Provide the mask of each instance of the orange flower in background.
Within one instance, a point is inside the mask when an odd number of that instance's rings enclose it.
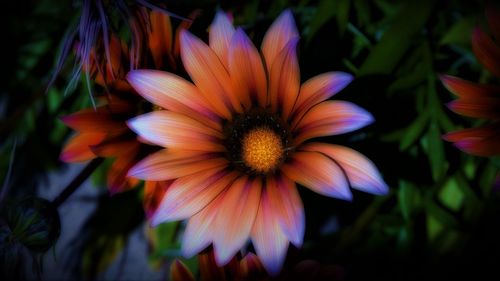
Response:
[[[153,226],[168,221],[189,219],[182,241],[182,253],[189,258],[213,243],[215,259],[219,267],[227,264],[250,238],[263,265],[270,274],[277,274],[283,265],[289,242],[298,247],[302,246],[304,231],[304,210],[296,187],[298,183],[320,194],[346,200],[352,200],[351,187],[375,194],[384,194],[389,190],[373,163],[358,152],[342,146],[309,142],[314,138],[350,132],[365,126],[373,121],[373,117],[363,109],[349,102],[327,100],[351,82],[353,76],[340,72],[330,72],[312,78],[301,85],[296,48],[298,41],[298,35],[291,11],[285,11],[268,30],[261,45],[262,56],[242,29],[234,29],[225,13],[218,13],[210,29],[209,46],[185,30],[180,33],[181,59],[194,84],[171,73],[152,70],[135,70],[128,74],[128,81],[143,97],[166,110],[151,112],[132,119],[127,123],[142,139],[165,148],[147,157],[128,171],[133,178],[156,181],[173,180],[152,219]]]
[[[470,154],[480,156],[491,156],[500,155],[500,87],[497,85],[491,85],[479,84],[448,75],[442,75],[441,80],[448,90],[458,96],[458,99],[448,104],[449,108],[455,112],[462,115],[475,118],[486,119],[491,121],[487,124],[479,127],[460,130],[446,134],[443,138],[448,141],[453,142],[456,147]],[[478,26],[474,31],[472,37],[472,45],[474,53],[481,64],[493,74],[500,78],[500,10],[491,6],[486,9],[486,16],[495,41]],[[495,186],[500,186],[500,177],[498,177]]]
[[[133,48],[129,51],[125,43],[113,34],[109,43],[109,62],[104,55],[99,56],[97,50],[93,51],[92,56],[94,63],[84,69],[89,72],[96,84],[100,85],[106,91],[97,99],[103,103],[96,108],[86,109],[61,118],[65,124],[78,132],[74,137],[70,139],[63,149],[60,159],[66,162],[76,162],[85,161],[98,157],[107,157],[114,158],[113,164],[108,172],[107,184],[111,193],[121,192],[134,187],[139,181],[126,177],[127,171],[143,157],[157,149],[153,146],[139,142],[135,133],[128,128],[126,124],[127,120],[140,114],[154,109],[152,105],[137,94],[125,79],[126,73],[132,68],[151,66],[155,68],[175,70],[179,51],[178,44],[178,31],[189,26],[189,22],[183,22],[174,35],[168,14],[158,11],[148,12],[144,9],[139,9],[130,24],[133,32],[147,44],[146,49],[138,42],[132,44]],[[150,214],[157,204],[170,182],[159,182],[148,181],[145,186],[145,199],[146,213]]]
[[[450,133],[445,136],[445,140],[452,141],[459,148],[470,154],[481,156],[491,156],[500,154],[500,123],[498,123],[500,116],[500,87],[496,85],[487,85],[474,83],[453,76],[445,75],[440,78],[447,89],[458,96],[457,100],[453,101],[449,104],[449,108],[459,114],[470,117],[493,120],[492,124],[480,127],[462,130]],[[496,41],[495,41],[479,27],[476,28],[472,36],[472,42],[473,50],[477,58],[482,65],[497,77],[500,77],[500,46],[496,43],[500,38],[500,14],[499,10],[491,8],[486,11],[488,21]]]

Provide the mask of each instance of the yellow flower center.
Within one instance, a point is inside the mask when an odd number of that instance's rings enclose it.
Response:
[[[271,129],[265,127],[261,127],[250,130],[245,136],[242,143],[242,157],[246,166],[259,172],[264,173],[268,172],[276,167],[279,163],[283,155],[283,146],[280,137]]]

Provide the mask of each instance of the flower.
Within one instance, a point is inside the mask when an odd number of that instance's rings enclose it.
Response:
[[[449,133],[444,136],[445,140],[452,142],[460,149],[468,153],[479,156],[491,156],[500,154],[500,87],[496,85],[491,85],[479,84],[448,75],[442,75],[441,80],[448,90],[458,96],[457,100],[453,101],[448,105],[451,110],[462,115],[475,118],[490,119],[491,123],[480,127],[464,129]],[[500,77],[500,46],[496,43],[500,38],[500,11],[492,8],[486,10],[487,18],[494,36],[497,41],[492,40],[480,27],[476,27],[472,36],[472,44],[473,50],[477,58],[482,65],[497,77]]]
[[[126,177],[127,171],[142,158],[151,152],[156,150],[153,146],[138,142],[136,134],[125,125],[127,120],[144,112],[154,110],[153,106],[136,93],[126,80],[125,76],[131,65],[149,66],[159,69],[176,69],[178,53],[178,30],[188,28],[189,23],[183,21],[174,37],[169,16],[159,11],[148,12],[143,8],[136,10],[136,16],[130,24],[136,29],[136,35],[141,34],[148,47],[141,53],[137,50],[129,51],[124,42],[119,39],[116,35],[112,35],[109,45],[110,60],[98,55],[95,49],[92,54],[93,62],[87,68],[96,84],[100,85],[106,91],[100,98],[104,104],[95,108],[85,109],[61,118],[65,124],[78,132],[75,136],[70,139],[61,152],[60,160],[67,162],[76,162],[85,161],[98,157],[109,157],[116,158],[108,172],[107,184],[112,194],[133,188],[139,181]],[[170,182],[154,182],[150,181],[145,183],[145,201],[146,211],[148,215],[154,210],[157,204]],[[143,29],[142,33],[137,30]]]
[[[325,101],[350,83],[352,76],[341,72],[330,72],[312,78],[301,86],[296,50],[298,35],[291,11],[284,11],[272,25],[263,39],[261,55],[242,29],[234,29],[227,16],[221,12],[217,13],[209,32],[209,46],[186,30],[180,33],[181,59],[194,84],[171,73],[152,70],[135,70],[128,73],[128,81],[142,96],[165,110],[151,112],[129,120],[128,124],[141,138],[165,148],[145,158],[128,171],[129,176],[152,181],[173,180],[151,220],[153,226],[168,221],[189,219],[182,241],[183,256],[191,257],[213,243],[216,264],[223,266],[251,239],[257,254],[269,273],[276,274],[280,271],[290,242],[298,247],[302,246],[304,231],[304,211],[296,186],[296,182],[324,195],[347,200],[353,198],[349,187],[376,194],[385,194],[388,188],[372,162],[354,150],[338,145],[308,142],[313,138],[350,132],[371,123],[374,119],[368,112],[348,101]]]

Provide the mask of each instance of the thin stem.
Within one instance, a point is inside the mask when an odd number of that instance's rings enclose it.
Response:
[[[67,185],[64,189],[52,202],[54,208],[58,208],[69,196],[75,192],[78,188],[102,162],[103,162],[104,158],[95,158]]]

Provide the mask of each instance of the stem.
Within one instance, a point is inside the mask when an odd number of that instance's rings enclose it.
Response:
[[[94,159],[75,177],[64,189],[52,202],[54,208],[58,208],[69,196],[75,192],[78,188],[103,161],[105,159],[100,157]]]

